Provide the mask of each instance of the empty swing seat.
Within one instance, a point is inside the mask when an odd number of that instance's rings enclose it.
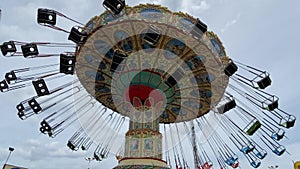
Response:
[[[255,156],[260,159],[264,159],[267,155],[267,152],[264,150],[261,151],[256,153],[255,152]]]
[[[291,115],[290,115],[286,117],[285,116],[284,122],[281,123],[281,126],[286,128],[290,128],[294,126],[295,125],[296,117]]]
[[[33,98],[32,99],[28,101],[28,105],[30,106],[34,113],[36,113],[36,114],[40,112],[42,109],[37,101]]]
[[[75,27],[72,27],[71,31],[69,35],[68,40],[70,40],[74,42],[78,45],[81,45],[85,43],[87,39],[87,34],[88,33],[79,31],[79,29]]]
[[[12,80],[13,81],[17,80],[17,77],[14,71],[11,71],[5,74],[5,78],[8,84],[10,84]]]
[[[281,156],[286,150],[284,146],[281,145],[279,146],[275,149],[273,151],[276,155]]]
[[[38,8],[37,22],[40,24],[46,24],[54,26],[56,23],[56,12],[54,10],[44,9],[40,8],[39,10]]]
[[[5,56],[9,53],[15,53],[17,50],[15,45],[13,41],[8,41],[10,42],[5,42],[0,46],[2,54],[4,55],[2,56]]]
[[[69,74],[73,75],[74,73],[75,66],[75,62],[76,60],[75,55],[67,54],[60,54],[60,73]]]
[[[24,112],[25,110],[25,108],[23,104],[21,103],[16,106],[16,107],[19,113],[20,112]]]
[[[26,119],[25,114],[25,108],[23,104],[21,103],[16,106],[16,107],[18,111],[17,116],[18,114],[18,117],[22,120]]]
[[[84,150],[88,150],[91,145],[93,142],[94,141],[89,141],[89,143],[87,144],[84,143],[81,147],[81,150],[86,151]]]
[[[245,127],[244,132],[248,135],[252,136],[261,126],[261,123],[256,119],[253,120]]]
[[[201,39],[201,38],[206,31],[207,33],[207,25],[200,21],[198,17],[197,20],[195,23],[193,28],[191,32],[192,35],[199,39]]]
[[[278,100],[279,99],[276,100],[271,103],[267,105],[266,109],[270,111],[272,111],[276,109],[276,107],[277,109],[279,105]]]
[[[40,131],[45,134],[46,132],[50,133],[52,130],[52,128],[49,124],[49,123],[44,120],[40,123],[41,126]]]
[[[50,93],[46,84],[44,80],[45,79],[38,79],[40,80],[32,81],[32,83],[35,89],[38,96],[40,96],[49,95]]]
[[[22,120],[26,119],[25,114],[24,112],[18,112],[17,114],[20,119]]]
[[[278,141],[282,139],[284,136],[285,135],[285,131],[282,129],[278,129],[278,131],[271,134],[271,138],[273,138],[273,139]]]
[[[224,71],[225,74],[229,77],[233,75],[238,69],[237,65],[232,61],[226,66],[226,67]]]
[[[228,111],[236,107],[236,103],[234,99],[232,99],[229,101],[217,108],[219,113],[219,114],[223,114]]]
[[[85,150],[89,149],[85,146],[83,145],[81,146],[81,150],[85,151]]]
[[[104,0],[103,5],[103,7],[112,13],[112,14],[117,15],[121,13],[121,12],[125,7],[125,0]]]
[[[38,49],[36,44],[32,43],[28,44],[26,44],[21,46],[21,48],[23,55],[25,58],[31,56],[37,56],[39,53]]]
[[[96,161],[102,161],[102,158],[95,153],[94,152],[94,157]]]
[[[254,146],[250,144],[251,145],[244,146],[239,150],[245,154],[247,154],[253,151],[255,147]]]
[[[143,38],[146,42],[153,46],[156,46],[160,39],[162,35],[161,36],[161,31],[156,27],[152,25],[150,25],[144,37]]]
[[[67,146],[67,148],[68,146],[71,150],[76,151],[79,149],[70,141],[68,141]]]
[[[257,86],[258,85],[260,89],[264,89],[269,86],[271,85],[271,80],[269,76],[267,76],[265,77],[259,81],[257,82]]]
[[[7,91],[9,87],[6,81],[4,80],[0,82],[0,91],[2,92]]]
[[[262,163],[258,160],[250,162],[251,166],[255,168],[258,168],[261,164]]]

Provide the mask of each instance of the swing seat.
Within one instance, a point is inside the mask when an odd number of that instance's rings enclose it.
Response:
[[[72,27],[71,31],[69,35],[68,40],[70,40],[77,44],[77,45],[81,45],[85,43],[87,39],[87,35],[88,36],[86,32],[83,32],[79,31],[79,29],[75,27]]]
[[[236,104],[235,99],[231,98],[230,99],[232,100],[229,101],[217,108],[219,113],[219,114],[223,114],[228,111],[236,107]]]
[[[56,23],[56,12],[54,10],[44,9],[40,8],[39,10],[38,8],[37,21],[40,24],[52,25],[53,27]]]
[[[258,160],[250,162],[251,166],[255,168],[258,168],[261,164],[262,163]]]
[[[225,163],[230,166],[234,163],[230,160],[232,159],[227,159],[226,158]]]
[[[100,155],[102,159],[104,159],[108,157],[103,153],[100,154]]]
[[[81,148],[81,150],[85,151],[86,150],[89,148],[84,145],[82,145]]]
[[[201,39],[203,34],[206,32],[207,32],[207,25],[202,22],[201,22],[199,18],[197,18],[197,21],[195,23],[193,28],[191,32],[192,35],[199,39]]]
[[[238,156],[235,154],[231,156],[230,155],[231,160],[235,162],[238,160]]]
[[[25,110],[25,108],[23,104],[21,103],[16,106],[16,107],[19,113],[20,112],[24,112]]]
[[[283,123],[281,123],[281,126],[287,128],[289,128],[294,127],[296,119],[296,117],[292,115],[287,116],[288,119]]]
[[[236,168],[239,167],[239,162],[237,160],[235,163],[231,165],[232,168]]]
[[[17,114],[20,119],[23,120],[26,118],[25,115],[25,108],[23,104],[21,103],[16,106],[16,107],[18,111],[18,113]]]
[[[67,54],[60,54],[60,73],[69,74],[73,75],[75,70],[75,64],[76,60],[75,55]]]
[[[103,4],[102,4],[105,9],[109,11],[114,15],[117,15],[121,13],[121,12],[125,7],[125,0],[104,0]]]
[[[225,160],[225,163],[230,166],[234,164],[234,160],[233,162],[231,158],[229,158]]]
[[[270,86],[272,81],[271,80],[268,74],[267,76],[262,79],[261,80],[257,82],[257,86],[258,85],[260,89],[264,89],[269,86]]]
[[[25,113],[23,112],[19,112],[17,113],[18,117],[22,120],[25,120],[26,118]]]
[[[33,98],[32,99],[28,101],[28,105],[30,106],[34,113],[38,114],[42,109],[38,102]]]
[[[99,156],[95,153],[94,152],[94,157],[96,161],[101,161],[103,160],[99,157],[101,156]]]
[[[253,151],[255,147],[254,146],[250,144],[250,145],[245,146],[240,149],[240,151],[244,153],[245,154],[247,154]]]
[[[278,109],[279,104],[278,103],[278,99],[276,100],[271,103],[267,105],[268,106],[264,108],[268,110],[271,111],[272,111],[276,109],[277,107]]]
[[[8,41],[10,42],[5,42],[0,46],[1,50],[3,56],[5,56],[9,53],[15,53],[17,50],[15,45],[13,41]]]
[[[40,80],[32,81],[32,83],[35,89],[38,96],[42,96],[49,95],[50,93],[46,84],[44,80],[45,79],[38,79]]]
[[[286,150],[286,148],[284,146],[280,145],[280,146],[273,150],[273,151],[276,155],[281,156]]]
[[[7,91],[9,87],[6,81],[4,80],[0,82],[0,91],[2,92]]]
[[[160,30],[156,27],[152,25],[150,25],[144,37],[143,38],[147,43],[153,46],[156,46],[160,39],[162,35],[161,34],[161,30]]]
[[[206,163],[202,164],[202,168],[205,169],[211,169],[213,165],[211,162],[204,162]]]
[[[67,148],[68,146],[71,150],[76,151],[79,149],[70,141],[68,141],[67,146]]]
[[[17,80],[17,77],[14,71],[11,71],[5,74],[5,78],[8,84],[11,84],[11,81],[13,81]]]
[[[44,120],[40,123],[41,125],[40,131],[45,134],[46,132],[51,133],[52,129],[52,128],[49,124],[49,123]]]
[[[32,43],[28,44],[26,44],[21,46],[21,48],[23,55],[25,58],[31,56],[37,56],[39,53],[38,49],[36,44]]]
[[[256,119],[252,120],[245,128],[244,131],[247,135],[251,136],[261,127],[261,123]]]
[[[262,160],[263,159],[267,156],[267,152],[264,150],[261,151],[256,153],[255,152],[255,156],[260,159]]]
[[[238,69],[237,65],[232,61],[226,66],[226,67],[224,71],[225,74],[229,77],[233,75]]]
[[[286,132],[282,129],[279,129],[278,131],[271,134],[271,137],[275,140],[279,141],[284,137],[285,133]]]
[[[225,162],[227,165],[231,166],[235,164],[237,162],[238,158],[235,154],[234,156],[231,156],[226,159]]]

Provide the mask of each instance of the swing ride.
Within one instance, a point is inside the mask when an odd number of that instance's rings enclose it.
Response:
[[[268,149],[279,157],[287,151],[280,141],[286,137],[285,129],[293,128],[296,118],[279,107],[279,97],[265,91],[272,83],[269,72],[235,61],[227,56],[223,45],[217,35],[208,29],[207,25],[198,18],[181,12],[172,12],[168,8],[151,4],[142,4],[132,7],[126,5],[125,0],[104,0],[103,5],[106,11],[83,24],[55,10],[42,8],[37,10],[37,22],[41,25],[66,33],[68,39],[73,43],[34,42],[6,41],[1,46],[2,55],[9,58],[20,57],[38,59],[53,59],[52,63],[10,70],[5,75],[4,80],[0,81],[0,91],[4,93],[32,87],[37,95],[21,101],[16,107],[18,117],[23,120],[40,114],[44,117],[40,124],[40,132],[54,138],[78,121],[81,125],[67,142],[67,147],[74,151],[86,151],[95,146],[93,158],[98,161],[102,161],[112,154],[116,155],[119,164],[114,169],[142,168],[161,169],[186,169],[190,168],[203,169],[210,169],[214,166],[221,169],[241,167],[238,156],[243,155],[253,168],[258,168],[263,160],[269,153]],[[76,24],[70,31],[58,25],[58,20],[67,20]],[[192,163],[187,153],[193,157]]]

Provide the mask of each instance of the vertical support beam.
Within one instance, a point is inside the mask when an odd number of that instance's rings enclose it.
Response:
[[[199,159],[197,146],[196,137],[195,129],[193,121],[190,121],[191,129],[191,133],[192,143],[193,151],[194,161],[195,169],[198,165],[200,160]]]

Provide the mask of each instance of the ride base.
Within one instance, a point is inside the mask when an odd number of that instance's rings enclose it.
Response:
[[[151,158],[123,158],[123,159],[119,161],[119,165],[112,169],[170,169],[165,161],[159,159]]]

